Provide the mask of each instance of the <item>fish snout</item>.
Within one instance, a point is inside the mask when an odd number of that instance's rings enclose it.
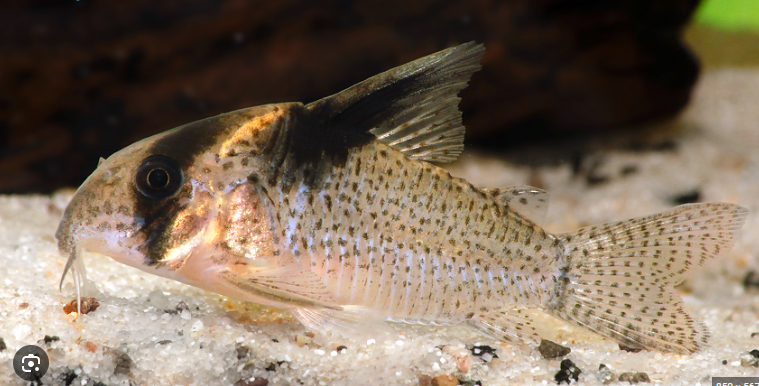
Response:
[[[74,196],[65,209],[62,217],[55,234],[55,238],[57,239],[59,252],[63,255],[67,256],[71,254],[75,246],[75,235],[79,227],[80,221],[84,218],[82,212],[81,203],[87,200],[82,197],[81,191],[77,191]]]

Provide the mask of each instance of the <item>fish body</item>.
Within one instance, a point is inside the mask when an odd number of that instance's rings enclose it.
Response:
[[[248,108],[194,122],[137,142],[105,159],[80,188],[67,208],[56,235],[61,252],[70,256],[65,272],[76,262],[81,249],[90,249],[137,268],[224,295],[292,310],[301,322],[315,330],[376,321],[388,321],[442,325],[465,324],[499,340],[524,341],[537,336],[532,312],[544,312],[632,347],[691,353],[706,344],[709,333],[686,313],[672,286],[682,281],[687,270],[731,247],[734,232],[742,226],[748,211],[731,203],[683,205],[661,214],[587,228],[556,236],[537,225],[546,210],[547,193],[527,186],[502,189],[478,188],[430,163],[453,161],[463,149],[463,133],[457,95],[478,68],[484,49],[470,42],[420,59],[374,77],[334,95],[309,104],[285,103]]]

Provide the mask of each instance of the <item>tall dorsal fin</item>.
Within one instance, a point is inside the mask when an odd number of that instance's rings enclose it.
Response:
[[[518,213],[524,217],[541,225],[544,221],[547,213],[549,196],[547,192],[541,189],[529,186],[514,186],[500,189],[492,189],[486,188],[482,190],[488,194],[494,196],[496,200],[506,205],[512,210]]]
[[[359,134],[371,133],[380,141],[415,159],[439,162],[449,162],[455,160],[462,151],[465,129],[462,124],[458,93],[465,87],[472,74],[480,68],[479,62],[484,54],[484,45],[469,42],[424,57],[372,77],[341,92],[308,104],[306,107],[321,124],[324,130],[342,130]]]

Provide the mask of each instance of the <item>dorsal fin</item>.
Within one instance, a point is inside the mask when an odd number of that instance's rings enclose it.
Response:
[[[411,158],[429,161],[448,162],[455,160],[463,149],[464,130],[458,105],[460,99],[457,94],[466,86],[472,74],[480,68],[479,62],[484,54],[484,46],[470,42],[429,55],[370,78],[338,93],[311,103],[306,106],[317,120],[323,123],[324,130],[343,130],[359,134],[371,133],[380,141],[402,152]]]
[[[543,224],[547,213],[549,196],[547,192],[541,189],[529,186],[515,186],[501,189],[483,189],[485,192],[494,196],[496,200],[507,205],[512,210],[518,213],[524,217],[538,224]]]

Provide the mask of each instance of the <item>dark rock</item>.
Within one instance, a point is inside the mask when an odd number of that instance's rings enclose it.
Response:
[[[278,362],[273,362],[268,365],[265,369],[267,371],[276,371],[278,367],[285,363],[285,361],[276,361]]]
[[[651,382],[647,374],[643,372],[624,372],[619,375],[618,380],[621,382],[628,382],[632,384],[643,383],[647,383]]]
[[[161,340],[157,342],[157,345],[164,345],[172,343],[172,340],[171,340],[165,339],[167,340]]]
[[[586,181],[589,186],[599,185],[605,183],[609,181],[609,177],[604,175],[600,175],[592,174],[586,176]]]
[[[0,339],[0,352],[1,352],[7,349],[7,346],[3,338],[1,336]]]
[[[190,311],[188,306],[184,301],[180,301],[175,308],[176,309],[164,309],[163,312],[166,313],[173,315],[181,314],[181,313],[186,310]]]
[[[473,355],[481,358],[486,354],[490,356],[490,359],[499,357],[496,353],[496,349],[490,346],[486,345],[473,345],[470,349]]]
[[[759,274],[753,270],[749,270],[744,277],[743,281],[743,285],[747,290],[752,289],[759,289]],[[752,338],[755,334],[759,334],[759,333],[752,333]]]
[[[740,355],[740,362],[742,366],[747,367],[759,367],[759,358],[758,358],[754,356],[749,352],[745,352]]]
[[[265,378],[261,378],[257,377],[252,380],[243,379],[238,381],[233,385],[235,386],[266,386],[270,383]]]
[[[701,194],[699,190],[696,189],[691,191],[683,193],[672,198],[671,200],[675,205],[679,205],[691,203],[695,203],[699,201],[701,197]]]
[[[542,354],[543,358],[550,359],[563,357],[570,353],[571,349],[567,347],[563,346],[551,341],[543,339],[540,344],[536,349]]]
[[[555,380],[558,384],[565,383],[569,384],[572,380],[577,381],[579,380],[579,376],[582,371],[569,359],[563,359],[560,364],[560,371],[555,374]]]
[[[75,369],[67,368],[67,369],[63,371],[60,375],[59,379],[64,386],[71,386],[75,379],[79,376],[75,373]]]
[[[636,165],[625,165],[620,171],[620,175],[622,176],[626,176],[637,173],[638,171],[638,166]]]
[[[740,357],[741,365],[748,367],[759,367],[759,350],[755,349],[748,352],[742,353]]]
[[[247,359],[248,358],[250,354],[250,350],[247,346],[241,345],[237,345],[235,349],[237,358],[239,360]]]
[[[347,350],[347,346],[342,345],[338,345],[340,346],[337,346],[336,350],[338,353],[342,353],[345,350]]]
[[[609,367],[604,364],[600,364],[599,367],[598,373],[596,377],[599,381],[605,384],[609,383],[613,381],[615,377],[613,373]]]
[[[44,339],[44,343],[49,345],[51,343],[55,341],[59,341],[61,339],[57,336],[53,336],[45,335],[43,341]]]
[[[643,349],[642,347],[638,347],[628,346],[620,343],[619,345],[619,349],[627,352],[636,353],[642,351]]]
[[[366,2],[285,0],[267,3],[208,0],[165,0],[158,9],[151,0],[135,0],[128,3],[112,2],[10,2],[0,13],[0,24],[13,33],[0,41],[4,65],[0,71],[0,192],[50,192],[61,186],[78,186],[97,165],[98,156],[106,156],[140,138],[198,119],[240,108],[278,101],[314,101],[382,71],[453,44],[474,40],[485,43],[488,49],[481,72],[477,73],[462,97],[470,141],[502,147],[526,139],[534,140],[614,129],[674,114],[687,102],[698,72],[697,61],[681,43],[680,32],[700,1],[696,0],[582,0],[442,1],[438,0]]]
[[[134,363],[127,353],[119,349],[104,347],[104,352],[110,355],[115,366],[113,374],[116,375],[125,375],[130,373]]]
[[[178,313],[182,313],[183,311],[188,310],[189,312],[189,307],[184,301],[180,301],[177,305],[175,309]]]

